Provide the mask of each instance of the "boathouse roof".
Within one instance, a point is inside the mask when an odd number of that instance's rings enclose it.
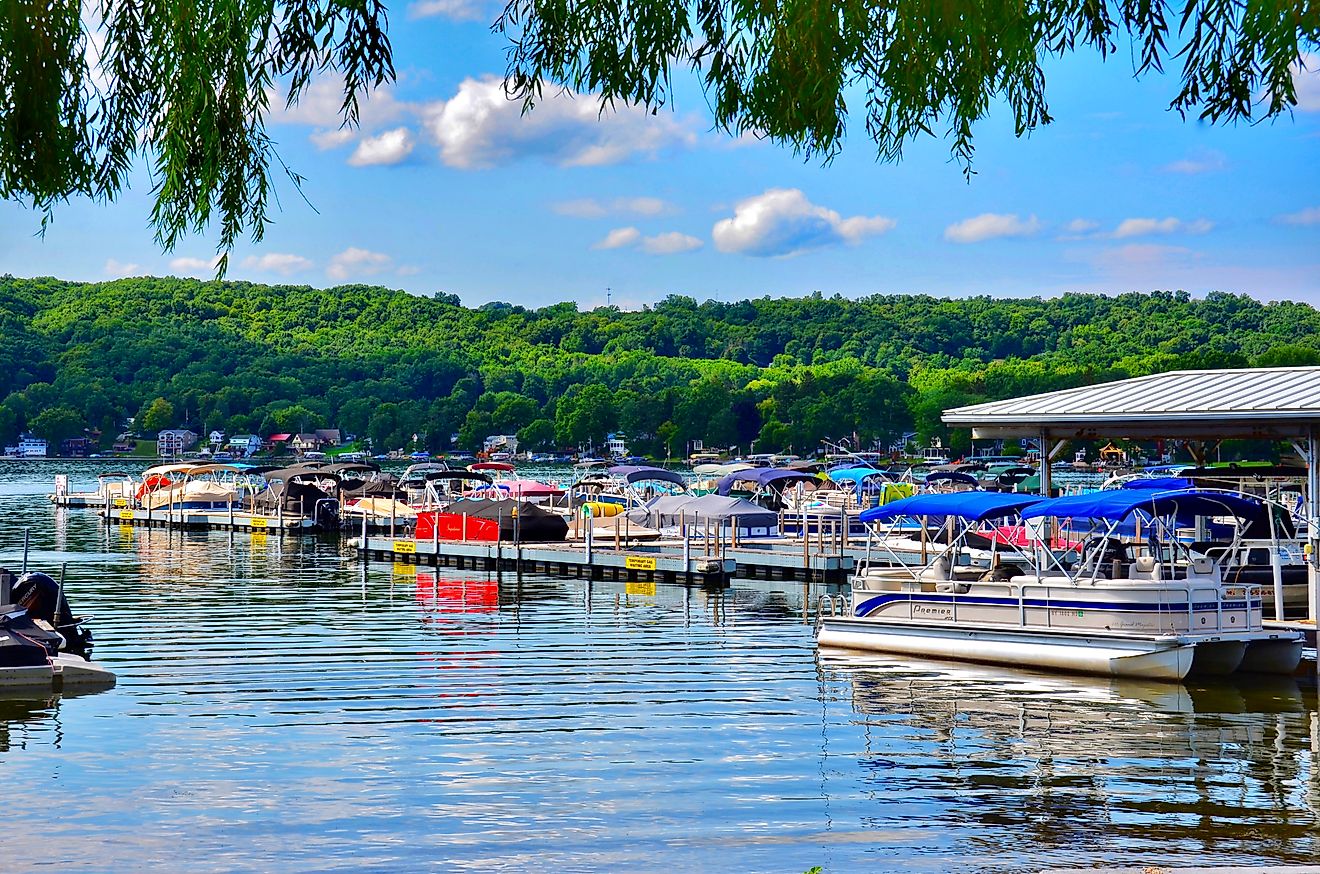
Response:
[[[1099,437],[1231,437],[1278,439],[1303,436],[1309,429],[1320,427],[1320,367],[1176,371],[945,410],[942,421],[951,426],[972,427],[974,439],[1047,435],[1058,438],[1091,439]]]

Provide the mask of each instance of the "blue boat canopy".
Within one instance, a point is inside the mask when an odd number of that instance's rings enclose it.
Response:
[[[1260,514],[1263,505],[1259,500],[1236,494],[1190,489],[1152,492],[1138,489],[1115,489],[1068,496],[1039,502],[1021,512],[1024,519],[1040,517],[1098,519],[1118,521],[1139,510],[1151,516],[1163,516],[1175,514],[1181,518],[1204,516],[1229,515],[1250,519]]]
[[[860,515],[862,522],[889,521],[904,517],[939,516],[953,516],[974,521],[1012,515],[1033,504],[1043,502],[1041,496],[1010,493],[974,491],[949,493],[931,493],[916,495],[863,511]]]
[[[1189,479],[1181,477],[1167,476],[1163,477],[1142,477],[1123,482],[1120,488],[1132,490],[1161,491],[1187,489],[1192,488],[1195,484]]]
[[[760,487],[773,486],[783,488],[795,482],[819,482],[818,478],[812,474],[780,468],[753,468],[726,475],[717,482],[717,494],[728,496],[736,482],[750,482]]]
[[[684,478],[676,472],[652,466],[640,465],[617,465],[608,468],[608,473],[614,476],[623,477],[626,482],[630,484],[648,481],[657,481],[666,482],[681,486],[686,485]]]
[[[872,478],[887,478],[888,474],[884,471],[875,468],[859,467],[853,467],[829,471],[828,475],[831,480],[839,484],[846,482],[852,483],[855,489],[859,489],[865,480]]]

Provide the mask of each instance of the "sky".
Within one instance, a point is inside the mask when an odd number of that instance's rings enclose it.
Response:
[[[488,30],[498,8],[478,0],[415,0],[393,12],[391,27],[398,81],[370,97],[358,131],[339,128],[339,83],[319,79],[295,108],[273,112],[269,126],[283,161],[306,179],[301,195],[286,181],[276,185],[279,206],[260,246],[244,241],[232,254],[229,278],[324,287],[359,281],[425,294],[448,292],[472,307],[495,299],[535,307],[562,301],[636,308],[675,294],[724,301],[767,296],[903,294],[1022,296],[1182,289],[1199,296],[1215,290],[1320,303],[1320,56],[1296,74],[1300,104],[1293,115],[1254,125],[1211,126],[1168,110],[1177,82],[1161,75],[1136,79],[1123,51],[1104,62],[1088,51],[1055,61],[1045,71],[1053,123],[1018,139],[1007,108],[999,105],[975,130],[974,175],[967,179],[944,138],[913,141],[899,164],[880,163],[859,118],[852,119],[842,154],[828,164],[794,155],[787,147],[716,132],[701,88],[680,75],[673,105],[652,115],[626,105],[600,119],[591,95],[556,97],[525,115],[501,93],[507,39]],[[212,277],[216,232],[185,238],[171,253],[159,250],[148,225],[151,180],[144,170],[112,205],[75,200],[57,207],[53,225],[40,237],[40,216],[13,202],[0,203],[0,273],[93,281],[136,275]]]

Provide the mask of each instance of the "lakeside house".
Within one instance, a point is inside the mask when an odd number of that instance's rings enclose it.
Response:
[[[26,432],[19,434],[19,440],[17,446],[4,446],[4,455],[19,458],[43,458],[48,456],[48,444],[46,440]]]
[[[485,438],[482,452],[487,457],[493,457],[497,454],[506,454],[509,459],[517,454],[519,442],[515,435],[492,435]]]
[[[230,437],[224,447],[236,457],[249,457],[262,449],[262,442],[259,436],[251,434],[243,434]]]
[[[198,441],[200,435],[188,429],[176,428],[159,431],[157,437],[157,455],[161,457],[175,457],[191,449]]]
[[[628,453],[626,442],[626,436],[622,433],[608,433],[606,439],[605,446],[606,452],[609,457],[617,458],[626,457]]]
[[[318,429],[313,432],[304,432],[293,435],[289,441],[289,445],[296,453],[303,454],[322,451],[339,445],[341,441],[341,433],[339,429]]]

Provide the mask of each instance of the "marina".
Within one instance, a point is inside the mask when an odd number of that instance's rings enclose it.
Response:
[[[59,771],[61,787],[82,799],[78,819],[51,819],[30,805],[11,811],[14,829],[45,828],[66,867],[165,869],[142,862],[142,841],[188,855],[197,871],[258,870],[275,854],[289,872],[423,867],[441,853],[455,865],[519,871],[531,856],[548,868],[703,869],[715,852],[729,870],[866,870],[914,866],[946,872],[1013,872],[1102,865],[1311,863],[1320,817],[1319,730],[1314,684],[1304,678],[1164,684],[1046,674],[816,648],[813,623],[820,596],[843,594],[840,585],[732,577],[720,588],[368,561],[337,538],[121,526],[35,500],[50,486],[46,470],[23,479],[0,470],[0,564],[16,565],[24,527],[33,531],[29,562],[46,567],[65,563],[78,608],[96,616],[97,658],[120,677],[111,692],[0,700],[0,772],[15,793],[36,794]],[[151,768],[124,769],[125,756],[148,756]]]

